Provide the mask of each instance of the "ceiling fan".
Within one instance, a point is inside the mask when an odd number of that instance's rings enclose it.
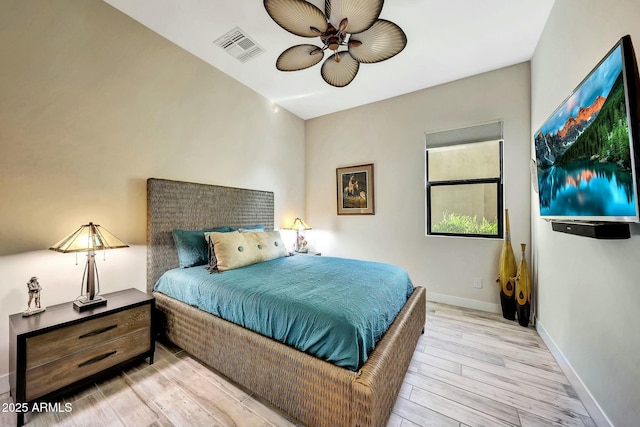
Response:
[[[360,63],[375,63],[391,58],[403,50],[407,42],[406,35],[400,27],[392,22],[379,18],[385,0],[326,0],[324,12],[314,5],[304,0],[264,0],[264,7],[271,18],[284,29],[296,35],[304,37],[319,37],[323,47],[307,44],[300,44],[287,49],[276,60],[276,68],[281,71],[296,71],[308,68],[318,63],[322,60],[327,49],[334,53],[324,61],[321,70],[321,75],[328,84],[337,87],[344,87],[354,79],[359,69]]]

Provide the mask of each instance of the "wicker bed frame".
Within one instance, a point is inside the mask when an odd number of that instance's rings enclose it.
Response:
[[[385,426],[388,420],[419,337],[423,331],[425,320],[425,288],[417,287],[405,306],[371,354],[368,360],[357,373],[336,366],[265,337],[159,293],[154,293],[163,321],[164,333],[169,340],[237,383],[254,392],[297,420],[309,426]],[[147,180],[148,207],[147,260],[147,289],[151,293],[154,284],[163,272],[178,266],[178,259],[171,232],[174,228],[201,229],[226,225],[238,227],[262,224],[268,229],[273,229],[274,221],[273,205],[274,195],[269,192],[155,179]]]

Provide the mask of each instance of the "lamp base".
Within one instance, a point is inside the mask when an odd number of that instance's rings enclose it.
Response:
[[[99,296],[95,296],[93,300],[90,300],[85,297],[81,297],[81,298],[74,301],[73,306],[76,311],[82,312],[88,309],[99,307],[107,304],[107,299],[103,297],[98,295]]]

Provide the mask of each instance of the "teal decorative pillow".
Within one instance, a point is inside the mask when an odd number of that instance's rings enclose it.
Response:
[[[213,229],[203,230],[185,230],[175,229],[172,233],[177,250],[180,268],[186,268],[196,266],[208,264],[208,251],[207,242],[205,239],[205,233],[210,232],[229,232],[234,230],[226,226]]]

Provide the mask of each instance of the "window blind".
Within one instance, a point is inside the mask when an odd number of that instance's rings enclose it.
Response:
[[[503,121],[495,122],[467,127],[444,131],[425,133],[426,139],[426,148],[442,147],[475,142],[480,142],[496,140],[503,140]]]

